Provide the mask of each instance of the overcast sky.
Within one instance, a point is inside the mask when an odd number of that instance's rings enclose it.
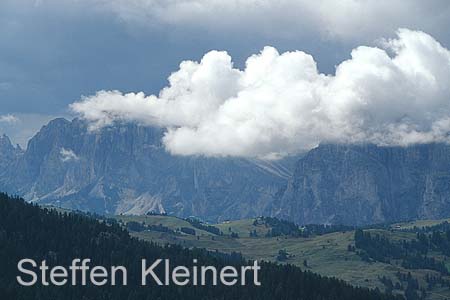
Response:
[[[178,154],[189,154],[262,156],[308,148],[323,140],[343,139],[343,134],[362,134],[360,141],[372,141],[388,144],[400,134],[405,143],[438,139],[441,131],[445,131],[444,118],[436,115],[438,110],[447,109],[448,91],[444,88],[435,90],[427,81],[409,99],[393,86],[382,82],[375,86],[363,86],[368,72],[362,74],[363,78],[349,78],[354,84],[369,89],[392,88],[395,95],[416,103],[415,109],[424,109],[415,99],[419,96],[429,102],[436,98],[438,103],[430,105],[430,119],[416,117],[412,111],[407,115],[408,121],[398,124],[392,121],[406,115],[400,110],[388,120],[380,120],[378,114],[385,108],[378,99],[383,95],[370,95],[364,100],[372,106],[365,111],[353,105],[339,111],[342,115],[336,118],[336,112],[311,117],[310,111],[323,110],[356,100],[346,98],[335,104],[324,93],[334,87],[334,93],[354,91],[355,87],[335,87],[347,78],[335,76],[336,66],[342,65],[343,73],[358,73],[360,64],[391,69],[390,80],[407,81],[410,89],[419,79],[407,70],[402,59],[420,59],[424,55],[436,55],[437,59],[424,67],[442,85],[446,85],[447,68],[436,70],[436,65],[449,63],[436,42],[445,50],[450,47],[450,1],[373,1],[225,0],[169,1],[150,0],[1,0],[0,5],[0,131],[9,134],[14,142],[23,144],[44,123],[56,116],[84,116],[97,125],[105,121],[101,116],[87,116],[85,111],[95,105],[100,110],[110,109],[110,95],[97,97],[96,92],[114,90],[159,96],[158,100],[177,100],[179,95],[160,96],[162,88],[172,86],[168,79],[172,73],[185,70],[179,64],[184,61],[200,62],[203,56],[212,50],[227,51],[221,56],[210,54],[212,70],[228,59],[234,63],[215,74],[201,84],[208,87],[208,95],[217,93],[210,107],[204,114],[226,118],[231,114],[262,107],[263,122],[274,121],[274,127],[267,128],[233,119],[231,127],[241,129],[237,132],[206,119],[191,120],[200,113],[187,110],[182,116],[158,115],[151,120],[141,115],[131,118],[144,123],[167,127],[172,132],[164,139],[168,150]],[[244,64],[251,55],[259,55],[261,61],[274,55],[284,57],[296,72],[274,59],[267,70],[258,70],[268,78],[275,72],[280,72],[262,91],[256,92]],[[351,56],[352,51],[362,45],[383,49],[392,61],[375,62]],[[281,115],[266,115],[265,109],[273,110],[275,106],[264,107],[258,100],[248,101],[244,97],[261,98],[258,93],[273,93],[278,98],[284,93],[285,102],[275,104]],[[321,95],[308,102],[293,87],[306,80],[319,87]],[[214,141],[222,151],[205,142],[218,131],[240,136],[231,149],[221,141]],[[280,139],[268,135],[259,141],[253,136],[262,130],[285,131],[285,136]],[[224,104],[237,97],[241,93],[242,103],[251,103],[252,107],[237,106],[224,113]],[[283,109],[292,109],[304,123],[300,124],[289,121],[279,123],[278,118],[294,118],[283,113]],[[383,128],[374,132],[367,132],[366,126],[374,126],[372,122],[398,128],[394,130]],[[356,116],[354,122],[364,125],[342,124],[341,119],[348,114]],[[346,127],[333,134],[322,122]],[[311,58],[290,55],[282,56],[287,51],[302,51]],[[205,96],[202,87],[198,95],[190,95],[194,102]],[[298,70],[314,66],[318,69],[300,75]],[[281,84],[273,83],[291,72],[295,78],[286,78]],[[302,133],[311,129],[312,124],[320,124],[310,136]],[[225,96],[221,90],[235,87],[235,91]],[[192,78],[183,78],[181,85],[192,84]],[[275,52],[261,52],[265,46],[272,46]],[[361,56],[379,55],[360,50]],[[399,28],[409,29],[403,36],[399,36]],[[418,49],[426,44],[433,48],[427,51]],[[348,59],[355,69],[341,64]],[[186,150],[185,139],[195,146]],[[86,106],[69,106],[75,102]],[[181,92],[175,86],[171,93]],[[234,78],[234,71],[243,73]],[[307,87],[307,94],[316,88]],[[222,79],[230,81],[222,85]],[[122,119],[119,111],[116,118]],[[300,139],[305,142],[290,142]],[[124,103],[120,97],[116,101]]]

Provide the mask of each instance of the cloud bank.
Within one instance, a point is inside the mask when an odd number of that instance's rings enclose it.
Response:
[[[439,28],[447,28],[449,23],[450,5],[446,0],[426,1],[417,0],[401,1],[356,0],[336,1],[318,0],[314,1],[306,0],[281,0],[277,1],[263,0],[235,0],[231,1],[219,0],[184,0],[170,1],[148,0],[83,0],[90,2],[94,1],[98,4],[97,9],[106,9],[111,11],[128,24],[139,24],[145,26],[153,26],[161,23],[167,26],[181,26],[195,28],[203,28],[217,32],[252,32],[269,36],[278,36],[283,35],[287,38],[295,38],[306,33],[315,32],[327,38],[337,38],[343,40],[359,40],[393,33],[397,28],[405,25],[428,30]]]
[[[135,28],[163,29],[174,28],[188,33],[200,29],[219,34],[237,34],[244,38],[251,33],[261,36],[280,37],[297,40],[299,36],[314,36],[319,35],[326,38],[350,41],[370,40],[376,37],[393,34],[398,27],[419,28],[428,32],[438,33],[443,36],[447,35],[446,29],[449,25],[450,3],[446,0],[425,1],[421,0],[395,1],[363,0],[347,0],[339,1],[319,0],[313,1],[305,0],[178,0],[15,0],[13,2],[27,9],[33,8],[50,7],[56,11],[90,13],[111,14],[123,23]]]
[[[383,40],[380,47],[357,46],[351,53],[351,58],[338,65],[334,75],[319,74],[313,57],[301,51],[279,53],[274,47],[266,47],[259,53],[248,58],[244,70],[234,69],[231,57],[226,52],[214,51],[206,53],[200,62],[183,61],[178,70],[169,76],[169,85],[157,95],[146,96],[143,92],[123,94],[118,91],[101,91],[71,105],[71,109],[90,122],[93,129],[111,125],[115,122],[130,121],[168,128],[163,140],[168,151],[176,155],[188,155],[264,157],[279,157],[287,154],[310,149],[322,142],[355,143],[374,143],[380,145],[404,145],[433,142],[449,142],[450,122],[450,52],[432,37],[424,32],[400,29],[395,39]]]

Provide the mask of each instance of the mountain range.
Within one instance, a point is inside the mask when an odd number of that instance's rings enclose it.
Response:
[[[161,141],[165,129],[131,124],[120,124],[95,131],[89,130],[87,122],[79,119],[69,120],[59,118],[50,122],[31,138],[25,150],[13,145],[7,136],[0,137],[0,190],[20,195],[28,201],[103,214],[130,214],[165,213],[182,217],[195,216],[208,221],[220,221],[252,217],[261,215],[274,216],[294,221],[300,224],[315,223],[367,224],[426,218],[433,219],[450,216],[450,146],[442,144],[415,145],[408,147],[381,147],[373,145],[348,145],[322,144],[306,153],[275,160],[224,157],[214,158],[199,156],[173,156],[166,151]]]
[[[166,152],[161,142],[164,131],[158,128],[144,127],[133,124],[127,124],[106,128],[99,131],[89,131],[87,124],[79,119],[71,121],[63,119],[55,119],[41,129],[29,142],[26,151],[12,146],[8,138],[4,136],[0,145],[2,170],[0,181],[0,189],[23,196],[25,200],[104,214],[144,214],[150,212],[173,214],[179,216],[199,216],[209,220],[219,220],[257,215],[269,210],[272,200],[286,185],[293,172],[291,159],[274,162],[252,159],[189,157],[181,157],[173,156]]]

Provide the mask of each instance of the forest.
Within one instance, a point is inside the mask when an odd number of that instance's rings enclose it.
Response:
[[[328,299],[339,300],[343,299],[366,300],[402,299],[402,297],[383,294],[376,290],[354,287],[340,280],[320,276],[291,265],[283,265],[261,261],[261,286],[211,286],[153,286],[143,287],[139,285],[140,265],[141,259],[169,259],[175,264],[190,266],[195,258],[199,264],[221,267],[228,265],[239,267],[248,264],[239,253],[224,254],[198,249],[188,249],[174,245],[159,245],[139,240],[130,236],[126,230],[116,222],[110,222],[106,219],[101,221],[88,216],[74,213],[61,213],[54,210],[27,203],[17,197],[11,197],[5,194],[0,194],[0,271],[0,292],[3,298],[20,300],[25,299],[83,299],[87,300],[118,299],[205,299],[256,299],[260,300],[289,299],[299,299],[318,300]],[[16,281],[18,261],[26,257],[38,261],[46,260],[49,265],[68,265],[75,257],[90,258],[96,265],[125,265],[130,274],[128,286],[63,286],[59,287],[35,285],[30,287],[22,287]]]
[[[365,261],[372,259],[380,262],[389,263],[391,259],[396,260],[400,260],[403,267],[409,269],[428,269],[437,271],[444,275],[450,275],[443,261],[437,261],[434,257],[427,257],[428,251],[438,251],[448,256],[449,246],[450,231],[442,233],[438,231],[434,231],[428,234],[421,232],[417,232],[417,239],[409,241],[403,240],[400,242],[393,242],[383,235],[377,234],[372,234],[369,232],[359,229],[355,231],[355,247],[364,250],[359,253]]]

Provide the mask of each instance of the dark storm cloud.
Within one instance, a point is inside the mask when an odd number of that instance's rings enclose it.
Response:
[[[281,53],[290,50],[302,50],[313,55],[321,72],[334,73],[334,66],[348,58],[352,48],[363,43],[371,43],[379,37],[392,37],[400,26],[429,33],[448,48],[449,36],[445,31],[450,25],[449,5],[447,1],[304,1],[283,0],[279,1],[257,0],[216,1],[99,0],[2,0],[0,6],[0,115],[19,114],[41,114],[44,121],[51,115],[61,115],[68,114],[67,106],[84,95],[90,95],[99,90],[143,91],[148,94],[156,93],[167,84],[167,76],[178,67],[179,62],[187,59],[198,60],[210,50],[225,50],[232,56],[236,67],[243,68],[246,58],[268,45],[275,46]],[[12,132],[0,124],[0,131]]]

